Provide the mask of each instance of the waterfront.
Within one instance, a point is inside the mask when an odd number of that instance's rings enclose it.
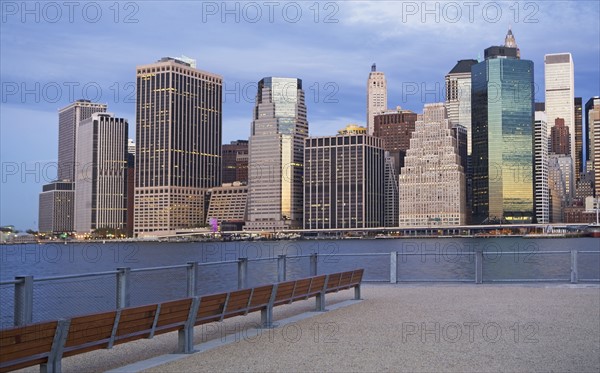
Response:
[[[390,281],[390,251],[398,252],[398,281],[473,281],[475,271],[473,251],[484,250],[483,281],[542,279],[568,282],[570,274],[570,255],[566,253],[551,255],[540,255],[544,251],[599,251],[598,239],[589,238],[547,239],[504,238],[467,238],[383,240],[365,240],[272,241],[188,243],[128,242],[96,242],[72,244],[8,245],[0,247],[1,261],[0,281],[11,281],[16,276],[31,275],[38,278],[115,270],[120,267],[143,268],[185,264],[189,262],[207,263],[225,261],[229,263],[200,267],[196,277],[196,291],[198,295],[234,289],[237,285],[237,268],[234,261],[241,257],[248,257],[248,286],[277,281],[277,257],[281,254],[287,255],[287,278],[296,278],[309,275],[309,254],[318,253],[318,273],[347,270],[359,267],[365,268],[365,281]],[[34,321],[115,308],[116,278],[114,274],[103,276],[36,282],[34,288]],[[130,273],[131,306],[186,296],[186,267],[158,271]],[[600,279],[600,256],[596,254],[579,254],[579,279]],[[0,289],[2,326],[12,324],[13,290],[15,285],[2,285]],[[384,255],[354,256],[343,256],[356,253],[374,254],[379,253]]]

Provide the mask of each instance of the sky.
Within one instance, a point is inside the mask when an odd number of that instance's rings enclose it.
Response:
[[[575,95],[585,101],[600,94],[600,1],[441,1],[249,1],[124,1],[59,2],[31,1],[1,1],[0,48],[1,100],[0,105],[0,156],[2,167],[0,186],[0,225],[13,225],[18,229],[38,229],[38,200],[43,184],[53,181],[56,174],[58,135],[58,109],[80,98],[108,104],[108,111],[128,119],[131,139],[135,137],[135,66],[152,63],[164,56],[186,56],[197,59],[197,68],[223,76],[223,143],[249,137],[256,83],[266,76],[296,77],[302,79],[306,99],[310,135],[332,135],[349,123],[366,124],[366,82],[373,62],[387,76],[388,106],[422,112],[424,103],[444,101],[444,77],[460,59],[479,59],[488,46],[503,44],[507,29],[511,28],[521,52],[521,59],[533,60],[537,101],[544,101],[544,54],[572,52],[575,69]]]

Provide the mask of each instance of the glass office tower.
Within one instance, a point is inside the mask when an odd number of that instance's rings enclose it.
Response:
[[[519,59],[517,48],[501,46],[485,49],[485,60],[472,67],[472,137],[474,174],[473,179],[473,222],[477,224],[486,223],[531,223],[534,215],[533,166],[534,82],[533,61]]]
[[[304,142],[308,134],[308,126],[302,81],[296,78],[266,77],[259,82],[249,143],[249,184],[246,229],[259,230],[277,230],[302,227],[303,211],[303,176]]]

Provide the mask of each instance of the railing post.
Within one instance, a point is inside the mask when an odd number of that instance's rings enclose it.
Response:
[[[196,277],[198,265],[197,262],[188,262],[187,275],[187,297],[194,297],[196,292]]]
[[[279,254],[277,261],[278,277],[278,282],[281,282],[286,281],[286,276],[287,278],[286,271],[286,256],[285,254],[281,254],[280,256]]]
[[[578,250],[571,250],[571,283],[578,283]]]
[[[317,274],[317,268],[318,254],[316,253],[314,253],[310,255],[310,276],[316,276]]]
[[[481,250],[476,250],[475,253],[475,283],[478,284],[482,284],[483,270],[482,272],[483,266],[483,251]]]
[[[392,251],[391,253],[390,251],[390,283],[396,284],[397,282],[397,253],[396,251]]]
[[[33,317],[33,276],[15,276],[15,282],[14,297],[14,326],[21,326],[32,323]]]
[[[116,307],[117,309],[129,307],[130,303],[129,281],[130,267],[119,267],[117,275],[116,288]]]
[[[238,261],[238,289],[243,289],[247,287],[247,270],[248,258],[239,258]]]

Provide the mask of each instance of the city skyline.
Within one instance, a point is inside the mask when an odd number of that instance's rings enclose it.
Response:
[[[522,58],[535,61],[536,101],[544,101],[543,55],[553,53],[571,53],[575,62],[575,95],[585,101],[598,94],[598,47],[593,41],[597,39],[599,5],[595,2],[536,4],[534,8],[525,9],[525,3],[520,3],[518,23],[510,3],[502,4],[502,17],[495,22],[482,16],[479,8],[471,22],[463,6],[463,17],[457,22],[450,22],[441,9],[439,23],[432,14],[422,22],[421,13],[411,16],[401,3],[353,3],[323,3],[318,16],[303,3],[303,18],[297,24],[281,18],[280,11],[272,24],[268,20],[252,23],[242,14],[238,23],[230,15],[223,24],[220,14],[210,15],[197,4],[184,3],[168,8],[153,4],[140,3],[136,13],[122,6],[119,16],[105,6],[102,19],[95,23],[84,21],[78,12],[72,24],[67,18],[55,23],[46,22],[42,13],[39,23],[30,15],[29,22],[5,12],[2,27],[2,67],[3,85],[1,153],[3,165],[2,206],[1,225],[13,224],[22,229],[37,227],[37,202],[34,198],[44,185],[54,179],[42,174],[52,172],[45,165],[56,161],[57,109],[79,98],[94,99],[93,88],[100,87],[103,94],[97,101],[108,104],[111,112],[130,121],[130,138],[135,133],[135,97],[128,99],[134,91],[135,67],[164,56],[185,54],[197,58],[199,69],[216,73],[224,76],[223,143],[249,137],[251,117],[256,82],[264,76],[292,76],[303,79],[307,96],[308,119],[311,124],[311,135],[333,135],[336,129],[350,122],[363,123],[365,116],[365,79],[373,62],[386,74],[389,107],[398,106],[418,112],[425,102],[443,102],[444,76],[460,59],[477,58],[487,46],[501,44],[510,23],[521,50]],[[205,35],[189,36],[143,45],[139,42],[158,33],[152,26],[159,16],[176,19],[185,24],[195,15],[200,30],[210,29],[220,36],[216,42],[210,42]],[[39,101],[34,95],[21,92],[21,87],[35,90],[36,83],[40,84]],[[261,49],[251,43],[265,35],[272,37]],[[62,89],[60,99],[54,101],[52,82]],[[111,49],[123,57],[118,60],[102,51]],[[277,58],[263,59],[265,51],[277,54]],[[326,24],[327,15],[340,22]],[[127,15],[140,22],[125,23]],[[68,101],[69,87],[73,88],[73,97]],[[81,94],[87,84],[89,97]],[[20,91],[12,93],[13,82]],[[565,27],[553,27],[558,21]],[[275,28],[282,35],[272,35]],[[325,4],[335,4],[325,10]],[[433,57],[423,60],[425,54]]]

